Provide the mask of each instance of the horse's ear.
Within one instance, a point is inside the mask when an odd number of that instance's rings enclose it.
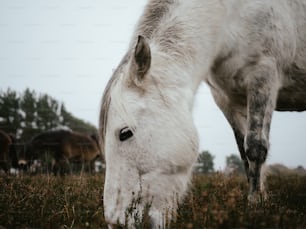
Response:
[[[138,39],[137,44],[135,48],[134,55],[133,60],[134,58],[133,64],[134,66],[133,67],[135,71],[135,73],[139,82],[143,79],[145,75],[148,71],[150,67],[151,63],[151,53],[149,45],[146,40],[143,36],[138,36]]]

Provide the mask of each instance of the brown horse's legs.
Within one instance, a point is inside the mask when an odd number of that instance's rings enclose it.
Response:
[[[61,176],[63,176],[69,173],[70,175],[71,171],[70,164],[68,160],[69,159],[64,158],[60,160],[59,163],[59,171]]]
[[[54,159],[52,161],[52,171],[54,176],[56,176],[57,175],[59,170],[59,166],[57,161],[58,160]]]
[[[7,162],[5,161],[0,161],[0,170],[3,169],[3,170],[7,175],[9,172],[9,166]]]
[[[63,176],[65,175],[67,171],[66,172],[67,168],[67,163],[65,159],[54,159],[53,168],[52,170],[54,175],[56,176],[57,175]]]

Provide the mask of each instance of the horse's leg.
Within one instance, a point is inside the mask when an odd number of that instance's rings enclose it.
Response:
[[[65,158],[61,158],[59,165],[61,166],[59,166],[60,170],[60,175],[62,176],[66,176],[64,175],[68,172],[70,176],[72,174],[71,167],[68,159],[64,157]]]
[[[244,147],[244,138],[245,136],[240,129],[237,129],[235,124],[232,124],[231,123],[234,134],[236,142],[237,145],[240,153],[241,159],[243,160],[245,171],[247,177],[248,183],[249,181],[249,163],[247,159],[246,154]]]
[[[271,118],[276,105],[277,93],[279,86],[277,75],[277,69],[273,59],[263,58],[261,62],[253,68],[253,70],[249,72],[247,76],[249,80],[248,82],[247,103],[247,130],[244,143],[244,147],[249,165],[249,180],[250,186],[249,201],[254,202],[258,201],[258,194],[264,191],[263,181],[261,172],[263,163],[265,162],[267,156],[269,145],[269,137]]]
[[[212,91],[212,94],[214,98],[216,103],[222,111],[230,125],[231,125],[239,151],[241,158],[243,161],[246,174],[248,180],[249,182],[249,165],[244,147],[244,140],[246,132],[246,127],[247,119],[246,108],[232,103],[228,97],[222,96],[222,93]]]
[[[54,158],[52,162],[53,162],[53,166],[51,167],[53,167],[52,171],[53,169],[53,173],[56,177],[59,173],[60,176],[64,176],[66,171],[65,171],[67,163],[65,159],[66,158]]]
[[[59,168],[58,162],[57,159],[52,159],[52,171],[55,177],[57,175]]]
[[[1,161],[0,164],[0,169],[1,171],[1,167],[5,173],[5,174],[9,174],[9,167],[7,162],[3,161]]]
[[[52,171],[54,176],[56,176],[61,173],[61,164],[60,160],[62,159],[59,158],[56,158],[52,159]]]

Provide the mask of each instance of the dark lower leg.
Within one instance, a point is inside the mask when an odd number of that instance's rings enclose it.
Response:
[[[243,134],[241,134],[238,130],[234,129],[234,133],[236,141],[240,154],[241,158],[243,161],[246,174],[248,181],[249,183],[249,163],[247,159],[246,154],[244,147],[244,138]]]

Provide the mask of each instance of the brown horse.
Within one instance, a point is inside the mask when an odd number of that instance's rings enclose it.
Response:
[[[12,135],[8,134],[5,132],[1,130],[0,131],[0,169],[4,170],[5,173],[9,173],[10,168],[11,166],[15,168],[19,167],[18,166],[17,157],[15,147],[14,145],[15,139]]]
[[[34,160],[41,159],[47,155],[47,157],[52,158],[52,169],[55,176],[58,172],[63,176],[70,161],[71,162],[76,162],[83,163],[88,162],[93,163],[99,157],[101,152],[97,138],[93,135],[87,135],[80,133],[72,131],[62,130],[56,130],[54,131],[47,131],[37,135],[33,137],[26,147],[25,152],[25,157],[28,163],[28,166],[32,165]]]

